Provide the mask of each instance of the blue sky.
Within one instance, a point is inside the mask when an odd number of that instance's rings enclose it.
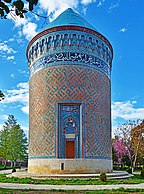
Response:
[[[5,93],[6,97],[4,101],[0,102],[0,129],[10,114],[13,114],[26,133],[28,133],[28,128],[29,124],[28,117],[28,86],[29,76],[26,55],[26,48],[31,38],[37,33],[46,27],[48,23],[54,19],[67,8],[71,7],[83,17],[110,41],[114,50],[114,55],[111,80],[112,84],[112,119],[113,131],[118,124],[130,119],[144,119],[144,78],[143,74],[144,70],[144,37],[143,39],[144,31],[144,16],[143,12],[144,8],[144,0],[62,0],[53,0],[49,1],[43,0],[39,0],[39,3],[35,10],[38,14],[45,16],[49,16],[47,20],[28,13],[24,19],[20,19],[12,14],[8,16],[8,20],[0,20],[0,89]],[[24,7],[28,7],[26,3]]]

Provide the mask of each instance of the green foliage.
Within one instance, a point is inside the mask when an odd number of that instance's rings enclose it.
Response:
[[[14,162],[18,159],[23,160],[25,157],[27,153],[27,139],[24,132],[21,128],[19,124],[17,124],[17,122],[13,115],[9,115],[7,122],[5,122],[5,124],[0,132],[0,156],[6,159],[7,161],[8,159],[10,160],[13,162]]]
[[[132,168],[129,167],[127,170],[128,173],[131,174],[132,174]]]
[[[100,181],[105,182],[106,182],[107,178],[106,173],[104,173],[104,172],[100,174],[99,179]]]
[[[8,14],[11,12],[15,14],[21,18],[24,18],[24,14],[28,12],[28,11],[32,11],[34,9],[34,5],[35,7],[38,3],[38,0],[27,0],[29,4],[29,10],[26,10],[24,7],[24,0],[0,0],[0,15],[1,19],[6,19]]]
[[[7,169],[11,169],[11,167],[10,166],[0,165],[0,171],[3,170]]]
[[[9,140],[10,136],[9,135],[10,133],[9,128],[5,127],[7,128],[1,130],[0,133],[0,157],[2,157],[7,160],[9,159],[10,149],[9,144]]]
[[[144,169],[142,170],[141,171],[141,177],[144,178]]]
[[[3,101],[5,97],[2,91],[0,89],[0,102],[2,99]],[[1,12],[1,11],[0,10],[0,12]]]
[[[0,188],[0,193],[5,194],[14,194],[18,193],[19,194],[19,193],[28,194],[36,194],[34,193],[41,194],[55,194],[53,193],[58,194],[118,194],[135,193],[143,193],[144,191],[144,189],[127,189],[123,188],[115,189],[109,189],[111,190],[106,189],[99,191],[101,190],[87,191],[83,191],[63,190],[64,189],[55,190],[53,189],[49,191],[40,190],[26,189],[8,189]]]
[[[38,2],[38,0],[27,0],[29,3],[29,10],[32,11],[33,9],[34,4],[36,6]]]
[[[65,178],[59,179],[42,179],[44,180],[38,179],[24,178],[10,177],[6,177],[6,175],[4,175],[0,174],[0,182],[7,183],[13,183],[30,184],[39,184],[56,185],[105,185],[126,184],[135,184],[144,183],[144,179],[139,175],[134,175],[133,177],[126,179],[107,179],[107,181],[105,182],[100,181],[99,179],[87,178],[80,179],[76,178],[72,178],[64,179]]]

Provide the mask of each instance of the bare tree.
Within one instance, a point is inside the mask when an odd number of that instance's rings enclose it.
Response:
[[[129,120],[129,121],[117,127],[117,130],[115,134],[117,136],[122,140],[128,152],[128,155],[131,162],[132,174],[135,167],[137,158],[138,157],[138,153],[143,151],[144,149],[141,145],[144,145],[144,137],[143,139],[144,131],[144,121],[140,120],[134,121]]]

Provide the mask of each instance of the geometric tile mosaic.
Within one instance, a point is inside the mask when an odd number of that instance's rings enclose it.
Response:
[[[50,67],[39,71],[32,76],[30,80],[30,134],[29,157],[42,157],[53,158],[57,157],[57,145],[58,147],[57,136],[58,132],[57,125],[58,114],[57,105],[58,101],[73,100],[81,100],[85,106],[83,110],[83,124],[82,128],[83,138],[83,157],[88,158],[98,158],[96,157],[111,158],[111,140],[110,101],[110,81],[107,76],[100,72],[94,69],[87,67],[76,65],[63,65],[65,66]]]

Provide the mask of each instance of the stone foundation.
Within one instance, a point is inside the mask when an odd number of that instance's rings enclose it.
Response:
[[[102,159],[29,159],[28,164],[28,173],[37,174],[80,174],[95,173],[108,172],[112,172],[112,160]]]

